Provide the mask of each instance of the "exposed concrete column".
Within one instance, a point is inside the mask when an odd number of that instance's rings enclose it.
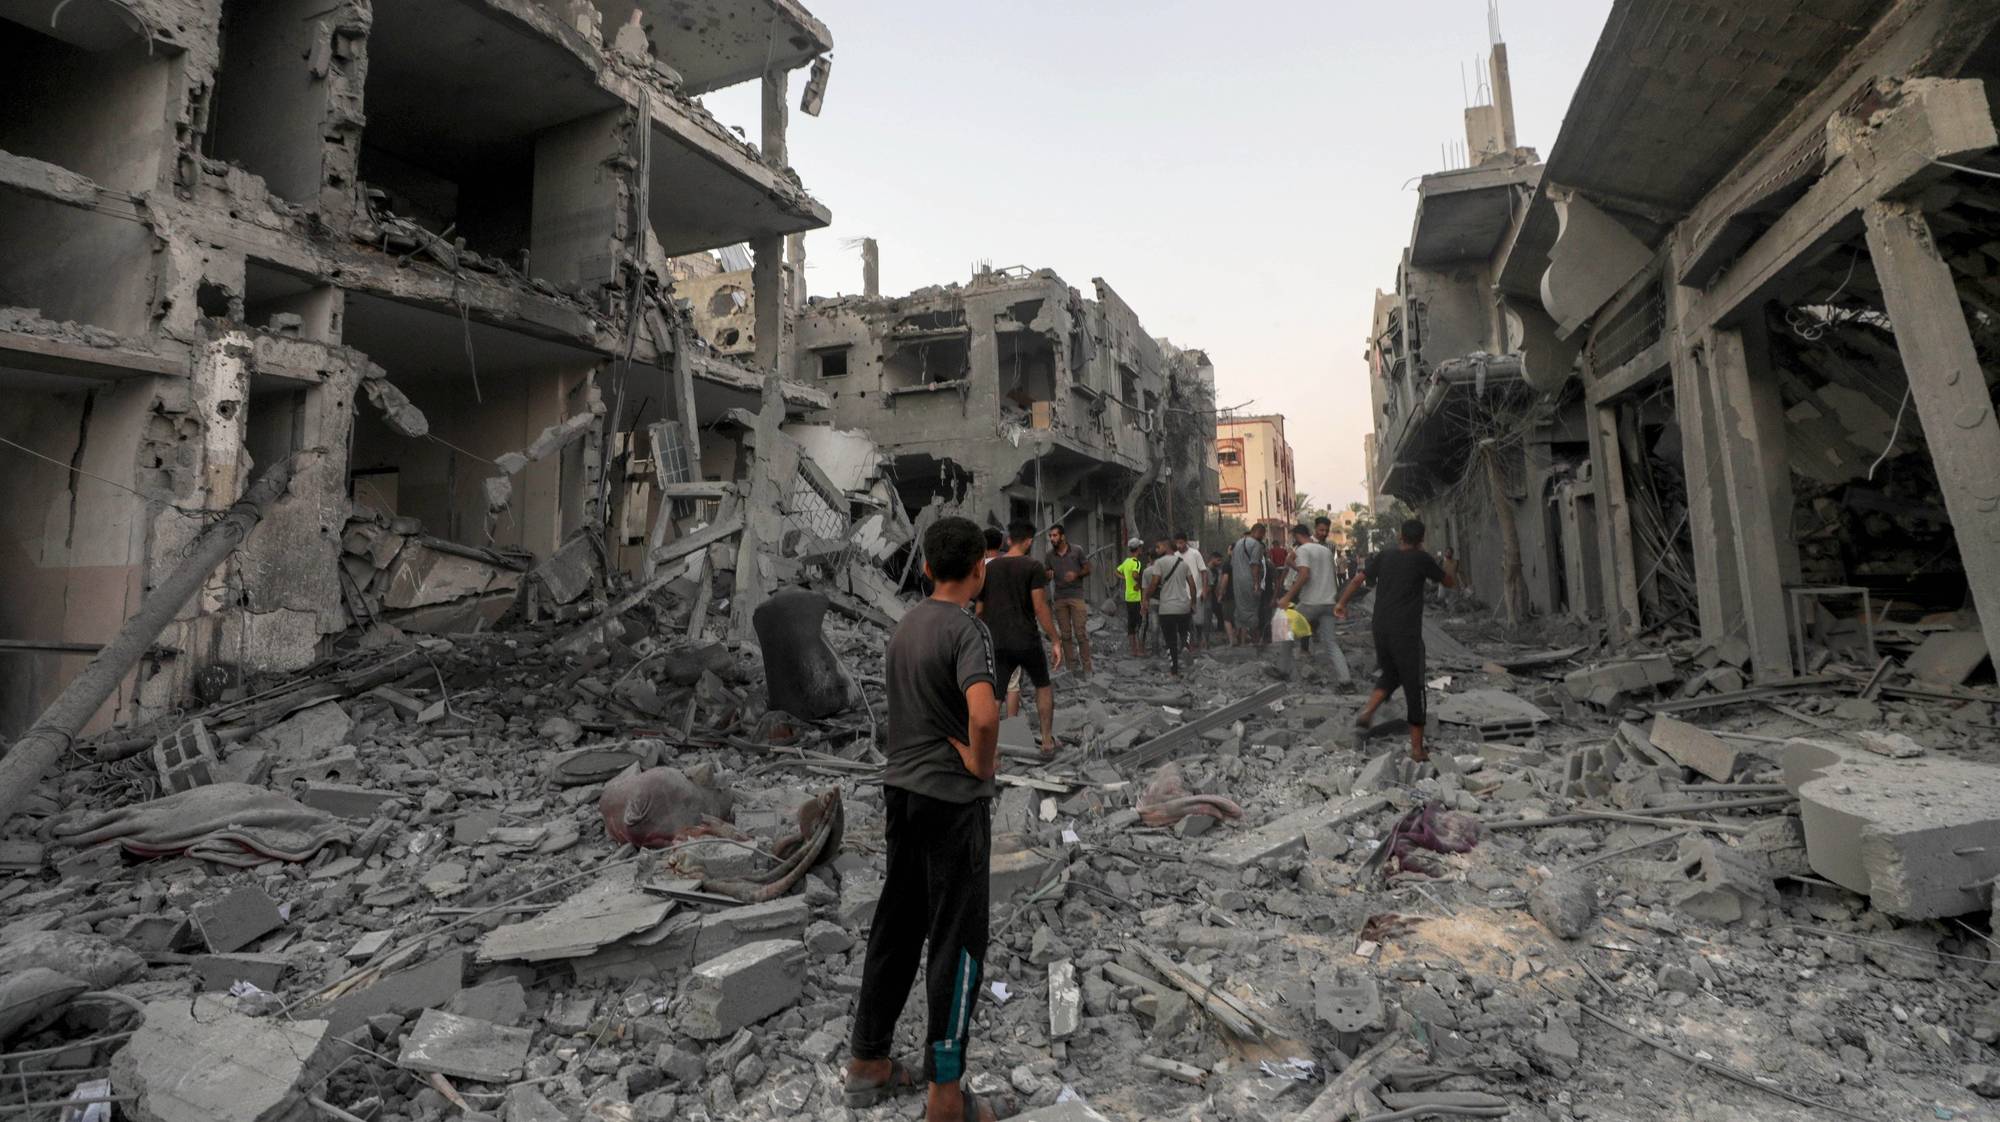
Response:
[[[2000,651],[2000,470],[2000,422],[1996,422],[1991,397],[1948,264],[1941,259],[1922,211],[1913,204],[1882,202],[1868,207],[1864,213],[1871,256],[1910,385],[1910,390],[1951,520],[1960,556],[1989,650]]]
[[[1669,358],[1681,439],[1692,548],[1697,588],[1697,612],[1702,639],[1715,643],[1730,634],[1742,617],[1742,589],[1735,563],[1734,525],[1730,517],[1719,446],[1718,414],[1706,371],[1707,356],[1692,336],[1688,318],[1691,290],[1675,285],[1670,292]]]
[[[1734,559],[1741,584],[1741,624],[1752,653],[1755,677],[1763,682],[1793,675],[1787,616],[1783,555],[1791,530],[1790,493],[1783,418],[1776,383],[1766,367],[1761,330],[1754,326],[1743,331],[1717,329],[1707,339],[1708,368],[1717,420],[1717,445],[1733,528]],[[1772,480],[1779,473],[1787,476],[1781,490]]]
[[[1609,634],[1615,642],[1631,639],[1639,630],[1641,615],[1629,507],[1618,427],[1618,406],[1614,403],[1595,407],[1589,420],[1589,438],[1597,500],[1597,525],[1600,542],[1599,557]]]
[[[753,263],[752,276],[755,342],[754,360],[759,369],[766,374],[778,373],[783,347],[785,312],[782,278],[784,243],[783,237],[771,236],[752,240]]]
[[[875,238],[862,238],[861,247],[863,294],[869,297],[876,297],[880,295],[879,267],[879,246]]]
[[[788,118],[787,96],[788,72],[780,68],[765,71],[762,82],[762,110],[760,151],[766,163],[779,168],[788,166],[787,126]]]
[[[631,205],[628,187],[629,174],[623,169],[633,131],[650,127],[650,122],[637,119],[630,109],[613,109],[547,129],[536,138],[530,227],[531,273],[560,287],[609,284],[617,278],[617,266],[628,240],[636,242],[642,233],[628,229]]]

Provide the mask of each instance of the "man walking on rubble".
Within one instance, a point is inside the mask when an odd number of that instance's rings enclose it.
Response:
[[[1009,543],[1007,553],[986,563],[984,587],[980,595],[979,611],[993,642],[996,681],[1009,682],[1008,716],[1018,712],[1018,696],[1011,675],[1018,670],[1035,689],[1042,758],[1053,758],[1056,748],[1053,730],[1054,705],[1051,670],[1063,666],[1063,648],[1048,601],[1047,568],[1027,554],[1036,534],[1032,523],[1017,520],[1008,527]],[[1043,649],[1037,628],[1054,646],[1053,666]]]
[[[1340,587],[1333,550],[1315,537],[1306,525],[1294,526],[1292,533],[1295,542],[1293,577],[1277,603],[1280,609],[1289,609],[1295,604],[1312,628],[1312,633],[1303,640],[1308,658],[1316,651],[1333,667],[1337,681],[1347,682],[1351,675],[1333,631],[1333,614]]]
[[[1141,577],[1145,565],[1139,558],[1144,545],[1142,539],[1134,537],[1127,541],[1128,555],[1117,568],[1123,587],[1129,650],[1132,658],[1140,658],[1144,656],[1143,646],[1145,626]]]
[[[1239,646],[1254,643],[1258,635],[1268,630],[1269,613],[1261,611],[1261,598],[1265,575],[1266,555],[1264,546],[1265,528],[1261,522],[1248,527],[1232,547],[1230,557],[1230,585],[1233,595],[1231,634],[1233,642]]]
[[[1087,624],[1088,612],[1084,580],[1092,573],[1091,563],[1081,550],[1067,539],[1065,528],[1059,524],[1048,528],[1050,550],[1045,560],[1053,592],[1053,608],[1066,659],[1087,678],[1093,669]]]
[[[985,575],[980,528],[966,519],[947,516],[925,530],[923,567],[937,590],[908,612],[887,646],[887,764],[883,775],[887,879],[870,928],[857,999],[843,1097],[848,1108],[864,1108],[926,1086],[926,1122],[985,1122],[997,1113],[963,1087],[966,1047],[988,946],[991,808],[998,762],[998,713],[991,642],[986,628],[965,605],[980,593]],[[924,1086],[910,1067],[890,1058],[896,1024],[926,949],[928,1017],[922,1066]]]
[[[1171,673],[1175,678],[1181,675],[1181,658],[1186,651],[1194,604],[1199,592],[1197,580],[1185,557],[1171,549],[1167,541],[1162,540],[1155,545],[1156,559],[1146,572],[1146,610],[1157,612],[1163,642],[1170,654]]]
[[[1376,553],[1347,586],[1332,610],[1335,618],[1345,620],[1349,603],[1365,583],[1376,591],[1372,624],[1379,669],[1378,680],[1364,708],[1355,716],[1356,741],[1364,737],[1379,707],[1398,687],[1403,691],[1410,730],[1411,758],[1420,763],[1428,759],[1425,743],[1425,656],[1423,636],[1423,606],[1427,581],[1435,581],[1447,588],[1457,587],[1457,563],[1448,549],[1442,555],[1442,564],[1423,549],[1426,529],[1422,521],[1411,519],[1403,522],[1397,547]]]

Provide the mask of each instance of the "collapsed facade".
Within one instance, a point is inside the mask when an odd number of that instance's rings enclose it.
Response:
[[[1393,293],[1379,296],[1369,354],[1377,436],[1370,483],[1432,517],[1487,601],[1602,620],[1618,641],[1678,626],[1743,656],[1757,680],[1786,680],[1841,652],[1872,665],[1878,647],[1973,646],[1966,674],[2000,635],[2000,498],[1990,481],[2000,450],[1991,392],[1993,178],[1995,78],[2000,78],[2000,15],[1991,6],[1945,0],[1830,4],[1761,0],[1720,14],[1674,0],[1619,0],[1545,165],[1514,143],[1503,44],[1493,54],[1494,108],[1467,114],[1472,166],[1424,177],[1415,229]],[[1716,57],[1764,59],[1758,66],[1708,67]]]
[[[786,239],[830,220],[787,165],[788,72],[811,65],[800,108],[816,115],[827,79],[831,35],[793,0],[551,0],[338,0],[28,0],[0,12],[0,91],[19,111],[0,124],[0,429],[16,481],[0,525],[0,635],[7,638],[0,732],[31,719],[260,469],[300,455],[292,486],[223,571],[163,635],[109,709],[115,715],[221,689],[254,671],[294,671],[316,661],[327,637],[361,624],[450,629],[504,609],[527,582],[542,610],[557,611],[608,569],[646,576],[691,554],[672,545],[740,500],[767,547],[787,530],[760,515],[778,489],[814,488],[832,511],[815,536],[844,536],[849,498],[821,472],[800,469],[798,484],[749,470],[781,441],[771,433],[830,404],[823,390],[777,380]],[[739,363],[700,343],[672,286],[674,256],[748,242],[767,328]],[[762,133],[755,147],[713,119],[694,98],[748,80],[763,85]],[[743,568],[771,567],[751,545]]]
[[[905,509],[918,527],[943,514],[960,514],[992,526],[1021,517],[1042,526],[1061,521],[1087,553],[1118,555],[1128,535],[1156,536],[1199,523],[1216,495],[1214,369],[1205,353],[1149,336],[1132,310],[1103,279],[1094,280],[1091,300],[1050,270],[982,269],[966,283],[923,289],[904,297],[855,296],[809,300],[797,323],[794,378],[826,396],[835,428],[864,430],[888,454]]]

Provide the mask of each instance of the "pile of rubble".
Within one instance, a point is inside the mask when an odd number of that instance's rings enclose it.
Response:
[[[1007,721],[994,830],[992,945],[973,1037],[974,1086],[1012,1095],[1038,1119],[1741,1118],[1985,1117],[2000,1088],[2000,970],[1988,912],[2000,851],[1988,744],[2000,693],[1830,662],[1793,684],[1744,685],[1738,651],[1687,645],[1594,659],[1589,642],[1538,649],[1495,644],[1451,620],[1434,631],[1432,761],[1411,763],[1390,710],[1362,744],[1348,743],[1372,655],[1360,632],[1343,637],[1359,683],[1283,675],[1270,651],[1211,649],[1179,680],[1102,642],[1094,676],[1059,682],[1060,757],[1042,764],[1028,716]],[[0,860],[0,1107],[59,1102],[140,1119],[661,1119],[837,1117],[853,994],[883,872],[879,723],[884,617],[900,605],[880,574],[759,598],[756,641],[685,636],[690,601],[661,580],[627,604],[590,589],[604,612],[424,638],[380,629],[336,662],[149,729],[92,742],[8,824]],[[357,592],[388,608],[405,572],[472,561],[404,527],[365,516],[349,526],[348,554],[370,566]],[[900,1040],[914,1052],[921,1016],[910,1013]],[[904,1104],[854,1116],[908,1118]]]

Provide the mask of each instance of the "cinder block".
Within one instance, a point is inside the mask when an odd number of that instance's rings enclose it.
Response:
[[[797,1002],[802,992],[806,953],[802,941],[770,940],[744,946],[696,966],[689,976],[688,987],[679,1011],[679,1026],[685,1034],[700,1040],[720,1040]]]

